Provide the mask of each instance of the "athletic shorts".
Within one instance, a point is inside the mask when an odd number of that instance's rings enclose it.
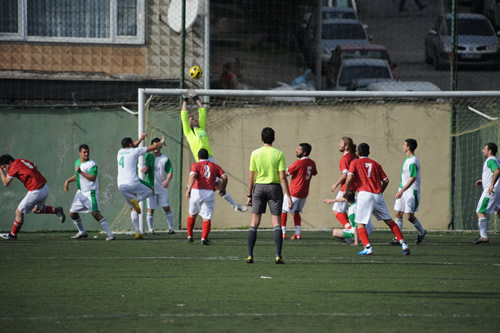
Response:
[[[42,210],[45,206],[45,202],[48,196],[48,185],[46,184],[38,189],[28,192],[23,199],[19,204],[17,208],[24,214],[28,214],[32,212],[33,208],[37,207],[38,209]]]
[[[253,193],[252,198],[252,214],[262,214],[266,213],[266,205],[269,205],[269,208],[272,215],[281,215],[282,211],[283,201],[283,192],[280,184],[255,184]]]
[[[156,207],[168,207],[170,206],[169,199],[169,194],[167,189],[166,189],[160,193],[156,194],[156,193],[151,196],[152,197],[147,198],[147,207],[150,209],[156,209]]]
[[[213,214],[214,204],[214,190],[198,189],[191,189],[191,197],[189,201],[189,215],[199,215],[205,220],[211,220]]]
[[[493,194],[489,194],[487,190],[484,190],[479,200],[476,210],[477,213],[490,214],[500,210],[500,195],[498,195],[495,191]]]
[[[302,212],[304,206],[306,202],[306,198],[297,198],[293,196],[291,196],[292,201],[293,205],[291,209],[288,208],[288,197],[285,193],[283,199],[282,212],[288,213],[293,212]]]
[[[335,211],[342,213],[345,213],[347,210],[348,206],[347,202],[335,202],[333,205],[332,210]],[[345,192],[341,191],[339,191],[336,197],[336,199],[343,198]]]
[[[132,207],[131,203],[130,202],[131,199],[137,199],[137,197],[143,198],[140,200],[143,200],[148,197],[150,197],[153,193],[152,189],[149,187],[140,182],[135,182],[137,183],[129,184],[123,184],[119,185],[119,190],[129,206]]]
[[[98,192],[92,191],[84,194],[81,190],[78,190],[73,200],[70,210],[70,212],[77,213],[86,213],[99,211],[98,200]]]
[[[377,220],[388,220],[392,219],[385,203],[382,193],[377,194],[369,192],[363,191],[359,191],[357,198],[357,205],[355,218],[355,222],[366,225],[370,220],[370,216],[373,214]]]
[[[418,209],[420,199],[420,195],[419,191],[416,191],[406,190],[400,198],[395,200],[394,210],[400,212],[408,213],[410,214],[414,214]]]

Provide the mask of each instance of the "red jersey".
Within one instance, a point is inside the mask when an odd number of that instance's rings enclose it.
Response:
[[[34,163],[27,160],[21,159],[15,159],[9,169],[8,176],[11,178],[17,178],[23,183],[25,187],[28,191],[32,191],[41,188],[47,182],[46,180],[37,169]]]
[[[310,182],[312,176],[317,175],[317,171],[315,162],[308,157],[302,157],[302,158],[294,162],[291,166],[287,168],[287,173],[291,175],[290,190],[291,196],[298,198],[306,198],[308,194],[309,190]]]
[[[202,189],[215,190],[215,186],[217,177],[221,177],[225,174],[221,167],[214,163],[207,160],[201,160],[191,165],[190,174],[195,174],[195,181],[193,187],[195,189]]]
[[[378,163],[371,159],[367,157],[362,157],[358,159],[351,162],[349,169],[349,174],[354,175],[356,183],[355,188],[356,191],[364,191],[373,193],[377,194],[382,192],[382,180],[386,179],[388,178],[382,168]]]
[[[346,152],[340,160],[339,165],[340,170],[341,174],[348,174],[349,170],[349,167],[352,161],[353,161],[359,158],[356,154],[352,154],[351,152]],[[341,185],[340,190],[344,192],[345,187],[345,183]]]

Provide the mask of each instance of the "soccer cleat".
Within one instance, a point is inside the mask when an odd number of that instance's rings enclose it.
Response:
[[[357,254],[362,255],[372,255],[373,253],[373,247],[368,247],[370,248],[365,248]]]
[[[422,235],[418,234],[417,237],[416,241],[414,242],[417,244],[421,243],[424,239],[427,232],[428,231],[424,230],[424,234]]]
[[[1,238],[5,240],[15,240],[17,239],[17,235],[12,235],[9,231],[9,233],[0,234],[0,238]]]
[[[297,240],[301,240],[302,238],[301,239],[301,234],[299,234],[295,237],[297,237]]]
[[[168,234],[176,234],[174,230],[172,229],[171,228],[168,232]]]
[[[301,235],[299,234],[294,234],[291,238],[290,236],[290,240],[301,240]]]
[[[283,233],[282,235],[283,239],[287,239],[286,233]]]
[[[65,213],[64,215],[63,208],[61,207],[56,207],[56,214],[60,220],[61,223],[64,223],[66,218]]]
[[[398,238],[393,238],[390,242],[389,244],[392,245],[400,245],[400,242],[396,239]]]
[[[282,257],[281,256],[277,256],[275,259],[275,263],[278,264],[285,264],[285,263]]]
[[[77,239],[86,238],[88,237],[88,233],[86,232],[83,233],[79,231],[78,233],[71,237],[71,239]]]
[[[131,204],[138,214],[141,214],[142,211],[137,200],[134,198],[130,200],[130,202]]]
[[[250,264],[254,263],[253,257],[252,256],[248,256],[246,260],[246,263]]]
[[[202,239],[201,241],[201,245],[211,245],[211,242],[207,239]]]
[[[190,235],[187,239],[187,243],[193,243],[194,240],[193,239]]]
[[[141,233],[135,233],[135,238],[136,240],[140,240],[144,238],[143,237]]]
[[[401,247],[402,247],[403,254],[406,255],[410,255],[410,250],[409,246],[405,243],[402,243]]]
[[[114,235],[110,236],[107,236],[105,240],[108,241],[112,241],[116,239]]]
[[[487,238],[478,237],[477,239],[472,242],[472,243],[477,245],[483,243],[488,243],[489,241],[489,239]]]
[[[156,234],[154,230],[150,230],[149,233],[149,234],[154,235]]]
[[[235,207],[235,211],[243,212],[247,212],[248,211],[248,207],[243,205],[236,205]]]

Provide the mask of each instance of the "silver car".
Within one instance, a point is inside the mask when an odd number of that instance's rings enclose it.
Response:
[[[458,65],[481,65],[498,66],[500,63],[500,46],[498,37],[489,21],[485,16],[478,14],[457,14],[457,29],[458,33],[457,44],[457,56],[456,60]],[[449,65],[450,61],[451,45],[451,14],[447,14],[445,17],[441,16],[436,19],[434,26],[428,33],[425,40],[425,62],[429,64],[434,64],[435,69],[441,69]]]
[[[369,83],[375,82],[392,81],[393,79],[392,73],[388,63],[386,60],[365,58],[358,58],[356,59],[344,59],[341,64],[337,77],[334,83],[335,87],[335,90],[359,90],[366,87]]]

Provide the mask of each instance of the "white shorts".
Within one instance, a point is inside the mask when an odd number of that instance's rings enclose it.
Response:
[[[347,202],[335,202],[333,205],[332,210],[335,211],[342,213],[345,213],[347,210],[348,206]],[[341,191],[339,191],[336,197],[336,199],[343,198],[345,192]]]
[[[410,214],[414,214],[418,209],[419,204],[420,200],[420,192],[418,191],[414,191],[406,190],[400,198],[395,200],[394,210],[400,212],[408,213]]]
[[[477,205],[476,211],[477,213],[490,214],[500,210],[500,195],[498,195],[495,191],[493,194],[489,194],[487,190],[485,190],[482,194]]]
[[[213,212],[214,206],[214,190],[198,189],[192,189],[191,193],[191,197],[189,203],[189,215],[199,215],[205,220],[211,220]]]
[[[136,182],[138,183],[128,184],[123,184],[119,185],[119,189],[122,195],[125,199],[127,203],[131,208],[132,206],[130,202],[131,199],[137,199],[137,197],[141,197],[143,198],[148,197],[152,195],[152,189],[145,185],[140,182]]]
[[[85,193],[85,194],[79,190],[78,190],[73,200],[70,210],[70,212],[77,213],[87,213],[97,211],[99,211],[98,200],[98,193],[93,192]]]
[[[40,188],[36,190],[30,191],[27,193],[23,199],[19,204],[17,208],[24,214],[28,214],[32,212],[33,208],[37,207],[37,208],[41,210],[45,207],[45,202],[48,196],[48,185],[46,184]]]
[[[148,209],[156,209],[156,207],[168,207],[170,206],[169,199],[169,195],[168,190],[164,189],[166,190],[160,193],[156,194],[156,193],[151,196],[152,197],[147,198],[147,205]]]
[[[371,214],[373,214],[377,220],[388,220],[392,219],[385,203],[382,193],[376,194],[369,192],[363,191],[359,191],[357,198],[357,205],[355,219],[355,223],[365,224],[365,225],[369,222]]]
[[[292,201],[293,205],[291,209],[288,208],[288,197],[285,193],[284,195],[283,202],[282,211],[286,213],[295,212],[302,212],[304,206],[306,201],[306,198],[298,198],[291,196]]]

